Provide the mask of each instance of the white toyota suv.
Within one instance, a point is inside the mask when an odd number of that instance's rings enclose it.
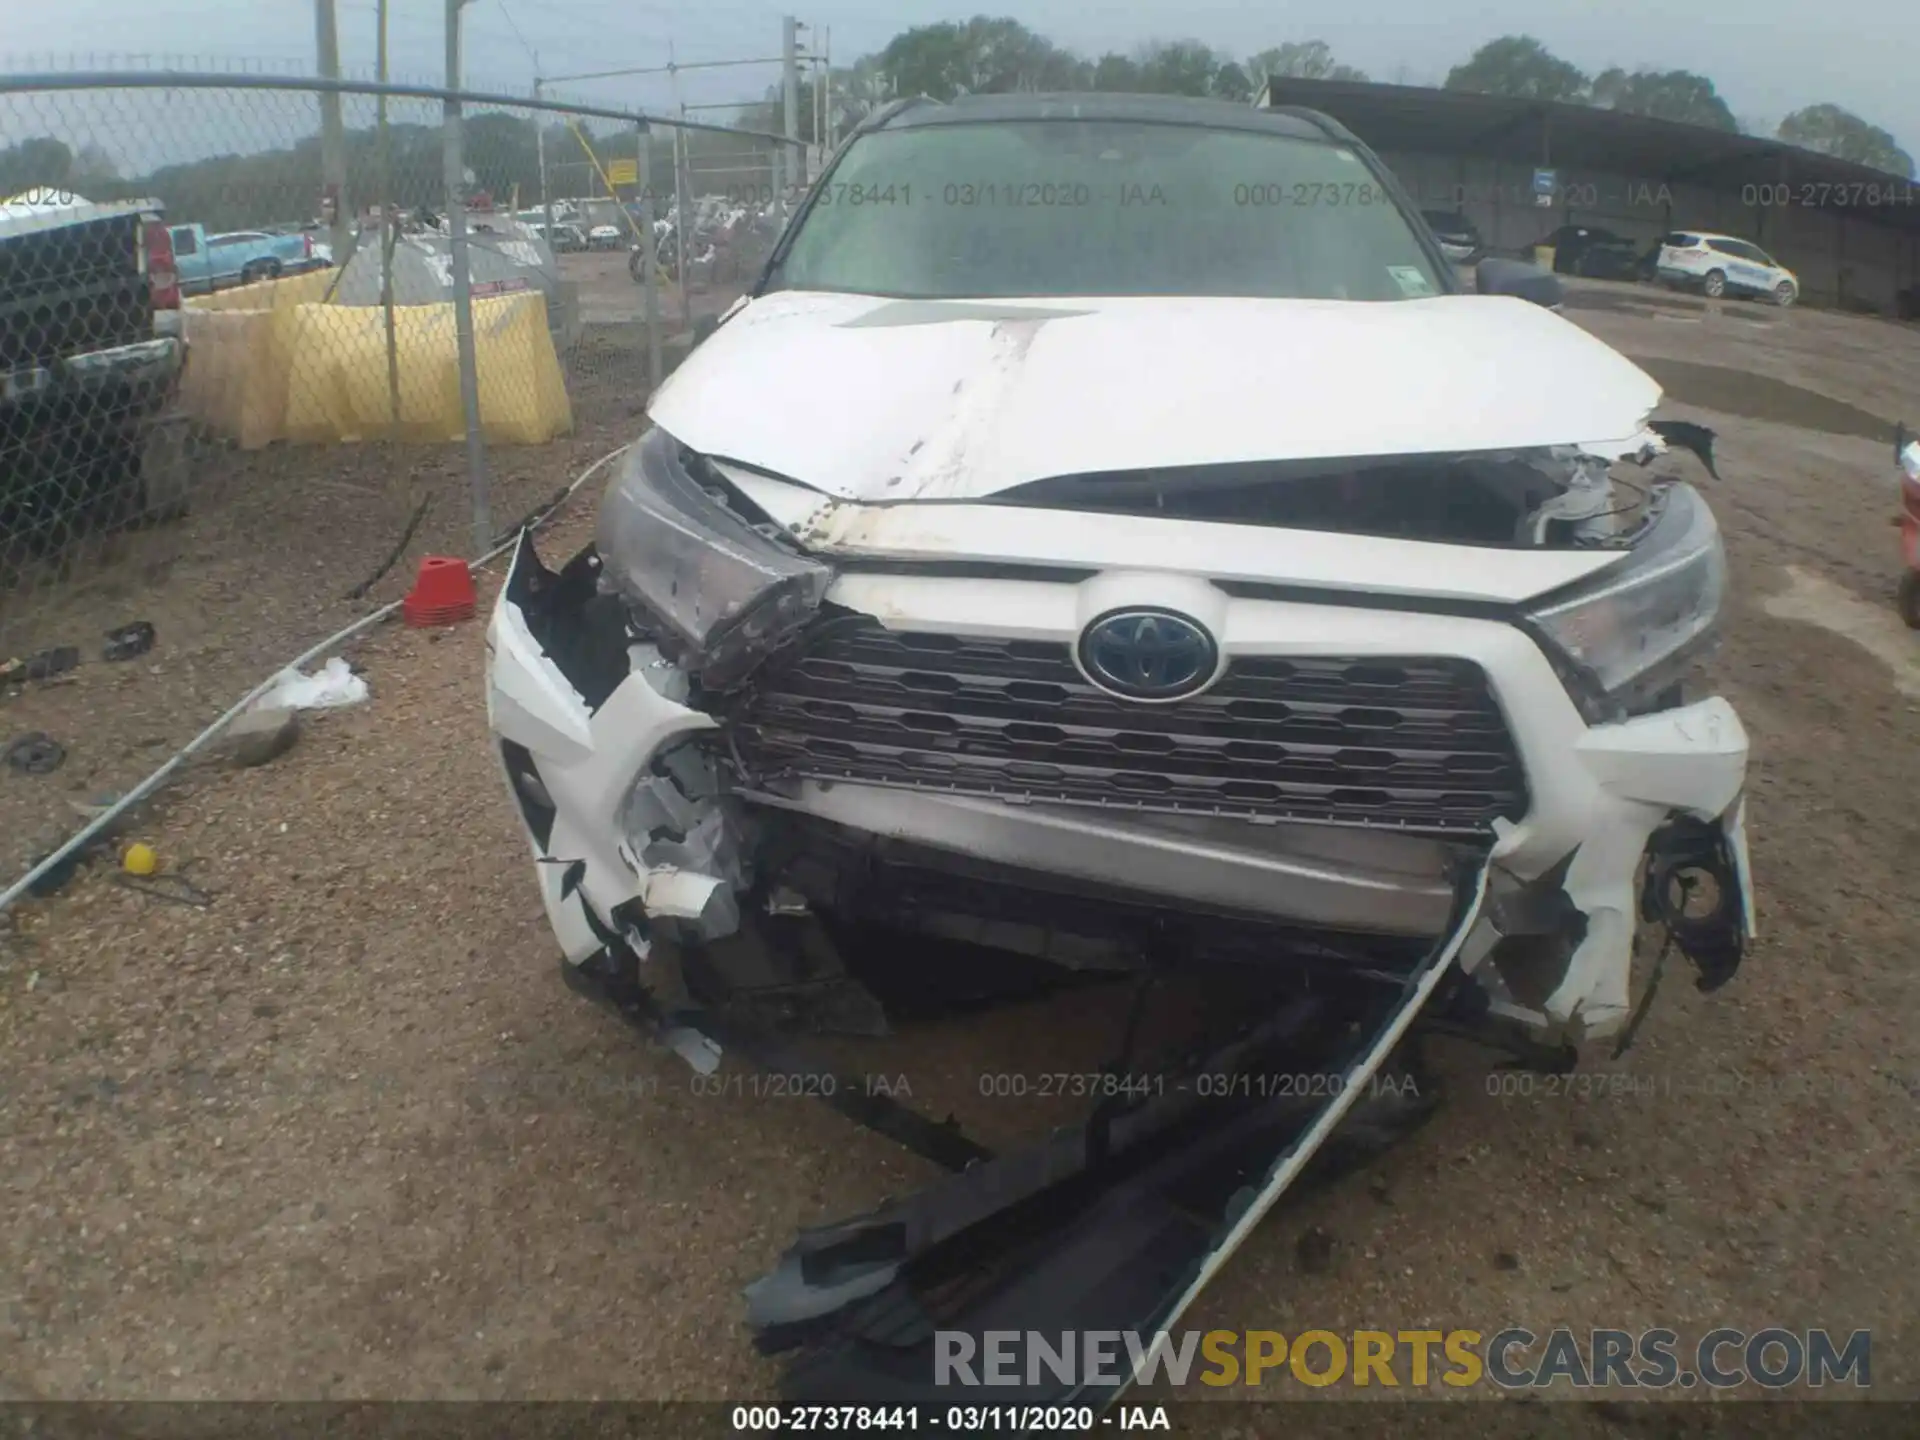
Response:
[[[1295,1003],[1329,1006],[1287,1042],[1320,1047],[1336,1081],[1219,1196],[1221,1217],[1138,1271],[1129,1320],[1168,1324],[1410,1038],[1429,1023],[1496,1042],[1529,1061],[1629,1027],[1637,926],[1661,924],[1711,987],[1730,977],[1752,928],[1743,799],[1748,739],[1726,700],[1684,690],[1713,640],[1727,572],[1717,526],[1701,493],[1671,472],[1683,446],[1712,468],[1706,432],[1650,420],[1660,389],[1636,365],[1551,310],[1558,284],[1530,267],[1489,260],[1466,294],[1392,175],[1325,116],[1151,97],[1005,95],[891,106],[845,143],[783,235],[761,278],[661,388],[601,507],[596,543],[555,571],[523,539],[490,626],[490,718],[569,979],[650,1023],[699,1067],[729,1044],[758,1060],[771,1022],[878,1030],[890,994],[929,985],[976,999],[990,951],[1063,972],[1254,986],[1237,1019],[1254,1030]],[[1115,1133],[1015,1177],[935,1123],[873,1102],[841,1106],[958,1172],[935,1208],[812,1235],[752,1294],[755,1325],[796,1343],[908,1284],[952,1236],[1078,1167],[1118,1164]],[[894,1393],[844,1347],[807,1394]],[[1081,1292],[1036,1260],[1016,1329]]]

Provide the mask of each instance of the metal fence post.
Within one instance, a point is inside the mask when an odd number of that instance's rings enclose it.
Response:
[[[554,234],[554,222],[545,145],[545,133],[547,125],[543,112],[536,110],[534,117],[536,145],[536,160],[538,171],[545,238],[550,248],[554,248],[557,264],[558,242]],[[533,87],[533,93],[536,100],[543,98],[543,82],[536,77]]]
[[[675,227],[681,326],[690,333],[692,327],[690,293],[691,259],[695,225],[689,201],[687,174],[690,162],[691,145],[683,126],[675,125],[674,130],[674,173],[676,220]],[[685,118],[685,107],[682,103],[681,118]]]
[[[347,186],[346,147],[341,94],[337,91],[320,94],[323,187],[332,204],[329,244],[342,266],[346,265],[352,241],[350,199]],[[340,79],[335,0],[316,0],[317,68],[322,78]]]
[[[799,24],[795,16],[787,15],[782,20],[783,34],[782,90],[784,133],[791,140],[799,136],[798,117],[798,85],[797,40]],[[791,147],[782,147],[781,157],[783,193],[792,193],[804,180],[804,173]]]
[[[389,420],[397,436],[400,424],[400,379],[393,285],[393,261],[398,230],[393,218],[391,156],[387,95],[383,94],[377,100],[377,159],[378,177],[376,201],[380,218],[380,245],[382,272],[381,295],[388,370]],[[381,84],[388,82],[388,0],[378,0],[377,73]],[[342,271],[352,257],[346,253],[336,252]]]
[[[465,423],[475,554],[485,552],[492,537],[484,444],[481,422],[468,247],[461,102],[458,96],[460,81],[459,19],[464,0],[447,0],[446,39],[447,96],[444,106],[444,164],[460,385]]]
[[[641,276],[644,295],[649,396],[658,389],[664,377],[660,327],[660,309],[656,269],[650,165],[651,135],[649,128],[643,124],[637,124],[639,202],[642,234],[639,239],[641,259]]]

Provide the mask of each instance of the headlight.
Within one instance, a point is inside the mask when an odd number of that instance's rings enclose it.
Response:
[[[1725,584],[1726,562],[1719,531],[1709,507],[1690,485],[1676,484],[1667,489],[1663,511],[1639,545],[1617,566],[1575,592],[1531,613],[1532,623],[1580,672],[1590,690],[1627,705],[1668,684],[1713,643]]]
[[[670,658],[714,689],[735,682],[814,613],[831,582],[831,570],[752,526],[725,503],[725,490],[701,484],[679,442],[655,428],[634,447],[601,503],[596,544],[611,581],[658,626],[659,637]]]

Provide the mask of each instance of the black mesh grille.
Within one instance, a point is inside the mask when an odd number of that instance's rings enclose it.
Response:
[[[1212,690],[1172,704],[1147,705],[1114,698],[1086,682],[1061,644],[893,632],[862,618],[828,620],[790,657],[769,668],[734,720],[733,757],[751,779],[844,780],[1035,801],[1076,803],[1142,810],[1379,826],[1436,834],[1483,834],[1497,817],[1520,818],[1528,807],[1523,769],[1482,671],[1473,663],[1443,658],[1240,658]]]

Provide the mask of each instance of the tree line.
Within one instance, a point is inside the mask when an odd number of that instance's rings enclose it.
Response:
[[[1129,54],[1109,53],[1092,60],[1055,45],[1012,18],[981,17],[915,27],[896,36],[884,49],[832,74],[831,85],[837,133],[891,98],[923,94],[943,101],[974,92],[1098,90],[1175,94],[1248,102],[1269,76],[1318,80],[1367,81],[1365,72],[1337,61],[1328,44],[1319,40],[1292,42],[1240,58],[1193,40],[1148,42]],[[1742,128],[1709,77],[1679,69],[1610,67],[1592,76],[1552,53],[1531,35],[1508,35],[1486,42],[1447,74],[1444,89],[1581,104],[1738,133]],[[1830,101],[1806,106],[1782,118],[1774,133],[1782,141],[1913,179],[1915,162],[1889,132]],[[752,128],[780,128],[779,91],[773,90],[739,122]],[[809,89],[800,108],[803,133],[810,141],[816,112]]]
[[[921,95],[946,100],[965,94],[1018,91],[1105,91],[1191,95],[1248,103],[1268,76],[1366,82],[1368,75],[1339,61],[1323,40],[1295,41],[1238,58],[1194,40],[1157,41],[1090,59],[1056,45],[1011,18],[980,17],[915,27],[832,75],[828,88],[836,136],[895,97]],[[0,148],[0,198],[39,186],[76,191],[93,199],[158,198],[172,216],[220,230],[311,219],[323,185],[318,135],[283,148],[214,157],[122,177],[102,148],[41,136]],[[1709,78],[1683,70],[1609,68],[1591,76],[1526,35],[1508,35],[1486,42],[1446,75],[1446,89],[1581,104],[1737,132],[1741,127]],[[576,134],[570,127],[496,111],[470,115],[464,149],[474,185],[504,205],[517,193],[525,206],[540,194],[539,144],[545,142],[550,192],[557,197],[604,193]],[[362,205],[384,196],[401,207],[437,209],[444,200],[440,127],[394,123],[383,153],[371,128],[347,133],[349,200]],[[1783,141],[1911,178],[1915,162],[1891,134],[1834,103],[1818,103],[1787,114],[1774,133]],[[767,141],[699,131],[688,136],[694,166],[715,173],[730,165],[743,185],[768,157]],[[781,132],[784,110],[777,87],[736,119],[737,128]],[[656,131],[647,156],[656,192],[671,188],[671,153],[666,131]],[[817,99],[809,79],[799,99],[800,138],[816,144]]]

